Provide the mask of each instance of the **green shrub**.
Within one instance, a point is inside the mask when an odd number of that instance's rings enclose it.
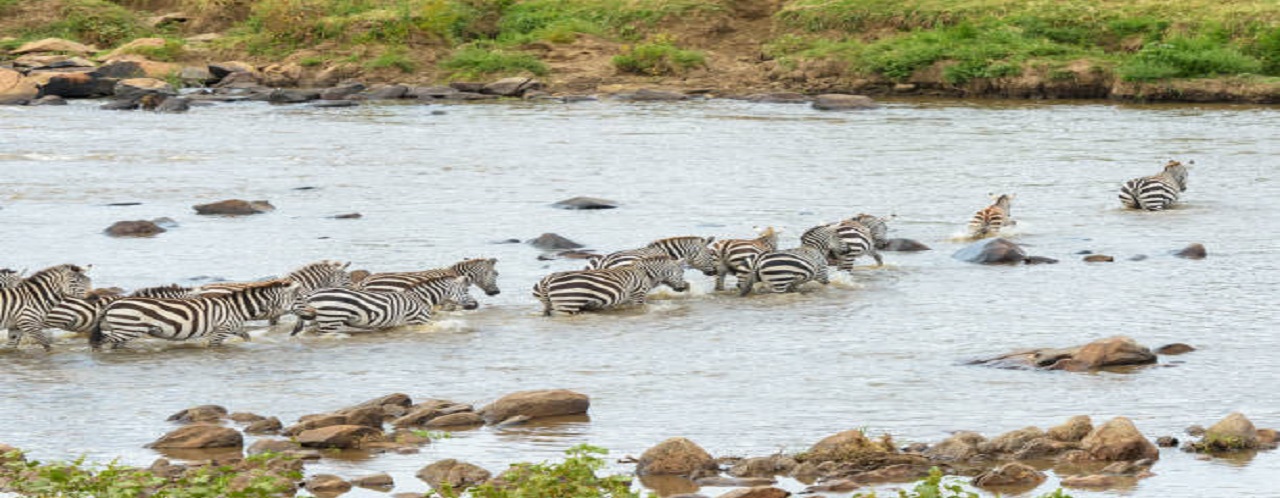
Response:
[[[161,477],[148,470],[123,466],[113,461],[105,465],[87,465],[84,458],[69,462],[53,462],[25,461],[17,451],[3,455],[6,462],[0,468],[0,483],[6,483],[0,490],[32,496],[67,498],[132,498],[143,496],[174,498],[266,498],[280,496],[294,489],[294,483],[302,477],[301,471],[267,471],[273,460],[284,458],[278,455],[266,454],[249,457],[240,466],[196,467],[175,477]]]
[[[416,62],[409,58],[407,51],[402,48],[393,48],[385,51],[376,58],[368,62],[366,66],[372,69],[393,68],[399,69],[405,73],[411,73],[415,71],[417,67]]]
[[[448,58],[442,61],[439,66],[453,77],[466,79],[477,78],[485,76],[507,74],[515,74],[526,72],[541,76],[547,74],[549,70],[546,65],[535,56],[525,53],[484,48],[477,46],[469,46],[457,50]]]
[[[1167,78],[1182,78],[1261,73],[1264,68],[1263,62],[1209,36],[1200,36],[1195,38],[1179,37],[1170,39],[1164,42],[1150,43],[1131,58],[1121,63],[1118,70],[1122,78],[1129,81],[1143,81]]]
[[[604,467],[605,461],[597,455],[607,454],[607,450],[583,444],[566,450],[567,459],[560,463],[514,463],[501,477],[503,485],[486,483],[468,490],[467,495],[473,498],[521,498],[544,497],[602,498],[640,498],[640,494],[630,489],[630,478],[623,476],[598,477],[597,472]],[[451,489],[441,489],[437,495],[444,498],[456,498],[463,495]]]
[[[31,38],[44,37],[58,37],[71,39],[104,47],[117,45],[122,42],[154,34],[153,30],[142,23],[139,17],[126,8],[104,0],[68,0],[63,3],[60,12],[60,19],[53,23],[28,31],[24,35]]]
[[[898,498],[980,498],[977,493],[966,490],[964,486],[954,482],[947,484],[943,484],[944,476],[939,468],[932,467],[927,478],[917,482],[911,490],[898,490]],[[1060,488],[1052,492],[1041,496],[1038,498],[1072,498]],[[849,498],[877,498],[875,491],[868,493],[857,493]]]
[[[682,74],[694,68],[706,66],[704,53],[699,51],[679,49],[672,38],[660,35],[651,41],[624,48],[622,53],[612,59],[614,66],[620,71],[627,73],[658,76]]]
[[[129,48],[125,53],[140,55],[149,59],[157,61],[166,61],[171,62],[176,60],[185,53],[185,45],[183,41],[172,39],[166,39],[164,45],[159,47],[145,46]]]

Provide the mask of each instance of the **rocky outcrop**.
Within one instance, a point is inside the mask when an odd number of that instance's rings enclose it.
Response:
[[[952,258],[962,261],[979,264],[1016,264],[1024,262],[1027,258],[1026,252],[1018,245],[1003,238],[994,238],[975,242],[953,253]]]
[[[47,38],[26,43],[9,52],[12,55],[19,55],[33,53],[68,53],[82,56],[86,56],[97,52],[97,48],[79,43],[59,38]]]
[[[416,476],[435,489],[439,489],[445,483],[454,490],[459,491],[488,481],[493,476],[490,472],[476,465],[451,459],[446,459],[435,462],[417,471]]]
[[[304,483],[304,488],[310,492],[322,496],[335,496],[350,491],[354,486],[337,475],[327,474],[316,474],[307,478]]]
[[[1122,417],[1116,417],[1096,428],[1081,440],[1082,449],[1094,460],[1107,461],[1159,459],[1159,452],[1157,447],[1145,438],[1128,418]]]
[[[194,423],[217,422],[227,417],[228,412],[224,407],[217,405],[201,405],[182,410],[168,417],[166,420],[172,422],[176,422],[185,424]]]
[[[986,438],[977,432],[967,431],[961,431],[926,450],[924,455],[932,460],[949,461],[964,461],[974,458],[980,454],[979,446],[986,442]]]
[[[113,224],[104,230],[105,235],[115,237],[150,237],[167,231],[166,229],[159,226],[154,222],[146,220],[135,220],[131,221],[120,221]]]
[[[238,448],[243,446],[243,436],[235,429],[209,424],[197,424],[182,427],[166,434],[155,441],[145,446],[149,448],[178,449]]]
[[[1022,463],[1012,462],[981,473],[975,477],[972,482],[974,486],[985,488],[1011,488],[1028,489],[1033,488],[1044,482],[1047,476],[1034,468]]]
[[[832,94],[823,94],[815,97],[812,103],[814,109],[827,111],[844,110],[865,110],[879,108],[878,104],[872,98],[862,95]]]
[[[1074,371],[1086,371],[1112,367],[1154,364],[1157,359],[1150,349],[1137,343],[1133,339],[1122,336],[1115,336],[1072,348],[1047,348],[1018,351],[993,358],[977,360],[970,363],[1007,368],[1035,368]]]
[[[539,390],[516,392],[505,396],[482,408],[480,412],[487,423],[495,424],[517,416],[526,416],[532,418],[583,414],[588,411],[590,404],[589,398],[584,394],[562,389]]]
[[[666,440],[645,451],[639,459],[636,471],[636,475],[669,475],[696,476],[699,472],[715,471],[718,467],[714,458],[702,448],[688,439],[677,437]]]
[[[1223,452],[1255,449],[1259,447],[1258,431],[1252,422],[1245,416],[1238,412],[1234,412],[1207,429],[1201,441],[1191,444],[1189,448],[1196,451],[1217,452]]]
[[[618,207],[618,203],[611,200],[593,197],[579,196],[555,202],[552,206],[560,209],[577,210],[588,210],[613,209]]]
[[[382,432],[374,428],[358,425],[333,425],[304,431],[296,436],[296,441],[304,447],[349,449],[361,447],[364,443],[382,440]]]
[[[193,208],[199,215],[247,215],[264,213],[272,211],[275,209],[267,200],[249,201],[237,199],[231,199],[213,203],[194,205]]]

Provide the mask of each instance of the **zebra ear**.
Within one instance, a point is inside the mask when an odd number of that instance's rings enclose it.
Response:
[[[91,270],[93,266],[94,265],[90,264],[85,266],[81,269],[81,273],[86,273],[90,270]]]
[[[715,240],[715,236],[710,236],[705,239],[705,242],[706,244],[710,244],[714,242]]]
[[[497,260],[496,258],[489,258],[488,261],[491,264],[496,264]]]
[[[346,270],[351,264],[351,262],[349,261],[344,264],[341,267],[342,270]]]

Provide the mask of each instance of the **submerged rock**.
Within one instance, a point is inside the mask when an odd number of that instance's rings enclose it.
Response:
[[[613,209],[618,207],[618,203],[615,201],[599,198],[583,196],[579,196],[559,201],[551,205],[559,209],[581,210]]]
[[[1174,253],[1175,256],[1186,259],[1204,259],[1207,254],[1205,247],[1199,243],[1194,243]]]
[[[532,418],[582,414],[588,411],[590,404],[589,398],[584,394],[562,389],[554,390],[538,390],[518,392],[506,395],[483,408],[480,412],[486,422],[492,424],[504,421],[517,416],[526,416]]]
[[[834,94],[823,94],[815,97],[812,104],[813,108],[819,110],[861,110],[874,109],[879,107],[877,103],[869,97],[862,95]]]
[[[529,240],[527,243],[539,249],[546,250],[556,250],[575,249],[585,247],[581,244],[554,233],[545,233],[534,239]]]
[[[131,221],[120,221],[113,224],[103,231],[108,235],[114,237],[150,237],[167,231],[166,229],[159,226],[155,222],[144,220],[135,220]]]
[[[1155,352],[1159,355],[1179,355],[1195,351],[1197,349],[1187,344],[1181,343],[1171,343],[1157,348]]]
[[[202,405],[182,410],[168,417],[167,421],[182,423],[215,422],[227,417],[228,412],[224,407],[217,405]]]
[[[976,242],[958,250],[951,256],[955,259],[976,264],[1015,264],[1022,263],[1027,257],[1025,251],[1018,245],[1004,238],[994,238]]]
[[[1240,412],[1234,412],[1207,429],[1201,441],[1194,444],[1195,449],[1202,451],[1214,451],[1221,452],[1254,449],[1259,446],[1258,431],[1252,422]]]
[[[266,200],[248,201],[237,199],[231,199],[208,204],[193,205],[193,207],[199,215],[245,215],[258,214],[272,211],[276,208]]]

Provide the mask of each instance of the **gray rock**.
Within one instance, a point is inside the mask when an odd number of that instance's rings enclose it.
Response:
[[[1055,264],[1059,262],[1059,260],[1052,258],[1041,256],[1029,256],[1024,260],[1026,264],[1030,265],[1043,264]]]
[[[121,80],[114,85],[113,92],[116,98],[125,99],[139,99],[144,96],[150,94],[171,95],[177,95],[176,90],[166,82],[153,78],[130,78]]]
[[[806,103],[810,101],[809,97],[803,94],[791,92],[775,92],[773,93],[764,93],[748,95],[743,99],[751,102],[764,103]]]
[[[641,101],[680,101],[689,99],[689,96],[684,93],[645,88],[630,94],[621,94],[616,97],[624,100]]]
[[[545,233],[536,238],[530,240],[526,243],[543,250],[557,250],[574,249],[584,247],[583,245],[554,233]]]
[[[1194,243],[1174,253],[1175,256],[1186,259],[1193,259],[1197,260],[1206,258],[1207,253],[1205,248],[1202,244]]]
[[[398,85],[386,85],[376,86],[361,93],[360,95],[369,100],[391,100],[405,98],[409,92],[408,86],[396,84]]]
[[[977,264],[1018,264],[1026,260],[1027,256],[1024,250],[1018,245],[1003,238],[994,238],[976,242],[959,250],[952,255],[954,259]]]
[[[320,93],[314,90],[292,89],[275,89],[267,94],[266,99],[268,102],[278,104],[285,104],[309,102],[320,98]]]
[[[859,110],[874,109],[878,107],[877,103],[869,97],[861,95],[833,94],[825,94],[816,96],[811,107],[818,110]]]
[[[480,92],[484,94],[495,95],[509,97],[521,97],[526,91],[539,90],[543,87],[541,82],[531,78],[514,77],[512,78],[506,78],[484,85]]]
[[[321,108],[337,108],[354,107],[359,105],[359,103],[353,100],[319,100],[311,104],[312,107]]]
[[[213,203],[196,205],[193,207],[199,215],[245,215],[258,214],[273,211],[275,208],[267,200],[249,201],[237,199],[230,199]]]
[[[350,97],[363,91],[367,88],[363,83],[357,82],[348,82],[337,86],[325,89],[320,91],[319,98],[325,100],[349,100]]]
[[[911,252],[930,250],[931,248],[924,244],[912,239],[897,238],[880,241],[877,245],[879,250],[886,251]]]
[[[217,405],[201,405],[182,410],[168,417],[166,421],[182,423],[215,422],[227,417],[228,412],[224,407]]]
[[[579,210],[613,209],[618,207],[618,202],[607,199],[583,196],[579,196],[555,202],[552,206],[560,209]]]
[[[166,231],[167,230],[150,221],[144,220],[135,220],[131,221],[118,221],[103,231],[108,235],[114,237],[150,237]]]

